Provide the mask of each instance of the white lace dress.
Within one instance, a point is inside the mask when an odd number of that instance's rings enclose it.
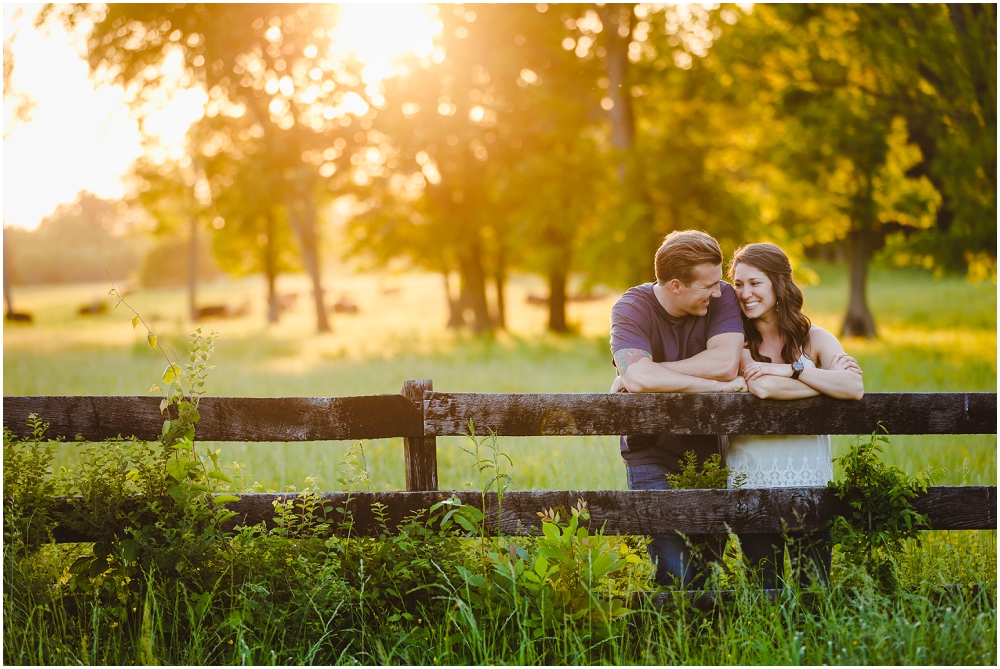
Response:
[[[746,479],[741,488],[805,487],[826,486],[832,479],[832,459],[829,435],[797,435],[751,436],[736,435],[728,437],[727,464],[730,470],[728,484],[732,489],[734,479],[741,474],[746,474]],[[803,354],[799,359],[807,367],[816,367],[812,361]]]

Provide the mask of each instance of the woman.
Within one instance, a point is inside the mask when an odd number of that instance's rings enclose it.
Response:
[[[729,277],[736,291],[744,319],[745,346],[739,367],[750,392],[763,399],[797,399],[823,394],[840,399],[861,399],[864,391],[861,370],[854,358],[846,354],[837,338],[825,330],[812,324],[802,311],[803,295],[792,279],[792,270],[788,257],[777,245],[757,242],[736,250],[729,269]],[[825,486],[833,478],[829,435],[735,436],[728,439],[727,464],[730,469],[730,488],[736,477],[745,476],[742,487],[754,488]],[[788,545],[793,571],[797,572],[800,585],[806,586],[817,572],[824,583],[828,583],[831,557],[829,533],[821,532],[809,534],[738,534],[745,555],[752,566],[759,571],[765,588],[777,588],[784,561],[784,548]]]

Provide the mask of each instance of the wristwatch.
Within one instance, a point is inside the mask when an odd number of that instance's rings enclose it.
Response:
[[[797,380],[804,369],[804,364],[800,361],[796,361],[791,363],[792,371],[791,379]]]

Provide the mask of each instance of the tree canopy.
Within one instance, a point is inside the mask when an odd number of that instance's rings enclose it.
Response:
[[[334,43],[340,11],[333,5],[163,5],[74,6],[60,15],[71,24],[93,21],[86,48],[93,73],[127,84],[137,106],[171,86],[201,86],[207,95],[205,117],[191,128],[183,172],[201,208],[220,264],[231,271],[263,271],[270,277],[301,265],[312,275],[319,330],[326,328],[319,249],[327,204],[339,196],[353,196],[361,211],[349,224],[341,252],[384,264],[399,259],[442,274],[452,308],[451,324],[483,331],[504,325],[504,284],[511,271],[539,272],[549,283],[549,327],[566,332],[565,305],[571,272],[592,283],[624,286],[652,279],[652,255],[666,232],[696,227],[714,234],[728,251],[747,241],[774,240],[799,257],[808,249],[839,242],[847,249],[852,285],[843,332],[873,337],[876,323],[864,299],[868,265],[879,253],[895,262],[996,277],[996,11],[993,5],[429,5],[424,9],[435,22],[434,53],[397,57],[393,72],[376,75]],[[165,192],[150,175],[170,181],[170,170],[146,170],[149,193]],[[166,76],[179,61],[183,74]]]

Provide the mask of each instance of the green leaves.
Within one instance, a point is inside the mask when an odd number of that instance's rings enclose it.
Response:
[[[164,383],[171,384],[175,382],[180,376],[182,372],[180,367],[175,364],[169,364],[162,375],[161,379]],[[155,337],[153,347],[155,348]]]
[[[714,454],[699,467],[698,461],[694,451],[687,451],[683,460],[679,462],[682,471],[676,475],[666,475],[671,487],[675,489],[711,489],[726,488],[729,471],[728,467],[722,466],[720,454]],[[738,479],[736,487],[743,481]]]
[[[896,573],[897,556],[902,550],[906,539],[912,538],[919,541],[918,530],[927,527],[927,517],[916,512],[911,502],[921,491],[925,491],[930,480],[930,473],[924,473],[918,477],[910,477],[899,468],[886,465],[878,455],[883,452],[881,444],[889,442],[881,423],[866,441],[859,438],[846,454],[837,459],[844,471],[844,480],[829,485],[836,490],[837,497],[846,501],[851,511],[849,516],[838,516],[831,521],[831,530],[834,540],[841,545],[846,560],[862,566],[882,589],[892,591],[898,584]]]
[[[158,342],[156,336],[151,333],[147,334],[147,342],[151,349],[156,350],[158,346]]]

